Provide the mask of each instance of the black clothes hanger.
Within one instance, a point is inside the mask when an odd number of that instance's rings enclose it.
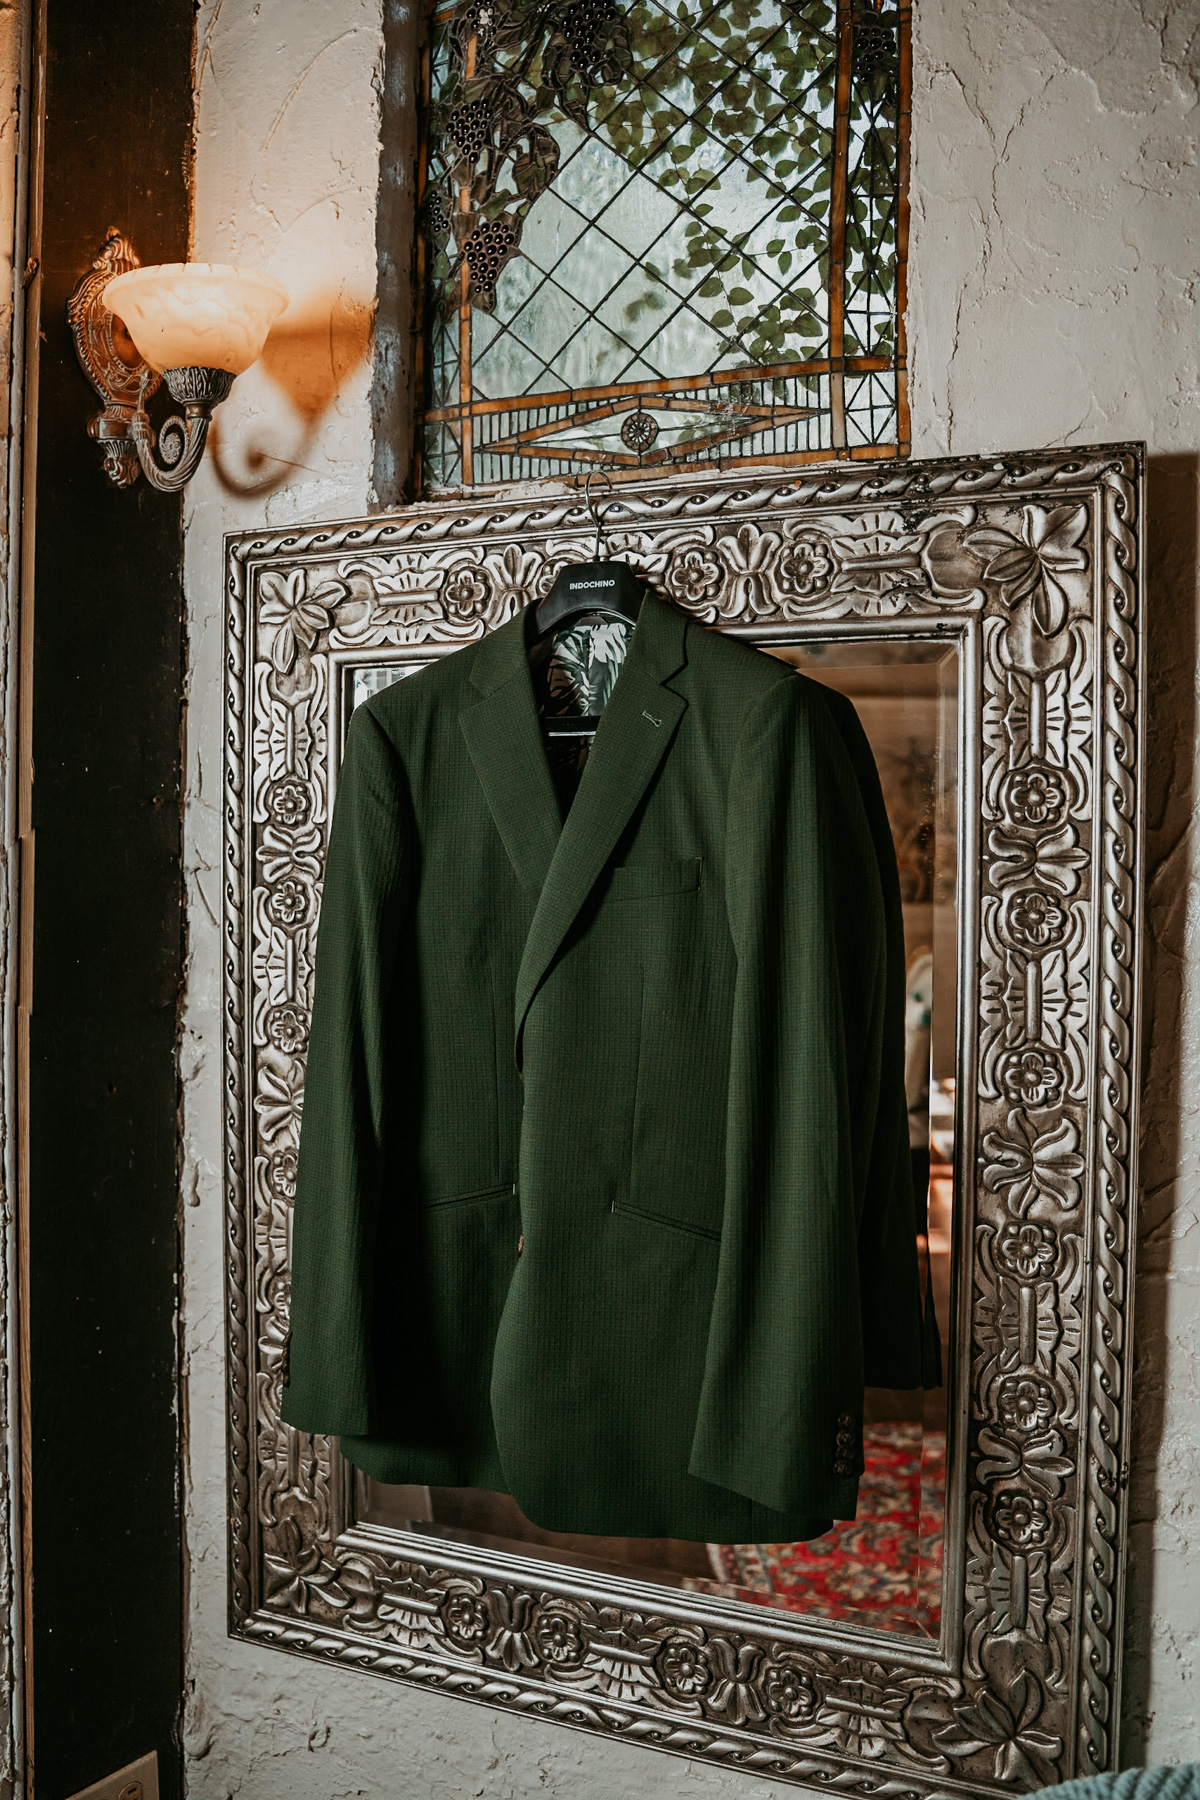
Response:
[[[597,532],[592,561],[570,564],[560,570],[550,591],[533,611],[528,634],[531,647],[574,618],[598,612],[634,625],[638,618],[645,589],[627,562],[601,559],[601,539],[605,532],[602,514],[590,497],[590,486],[597,473],[614,488],[605,470],[592,470],[587,477],[584,490],[585,504]],[[547,739],[592,740],[600,721],[592,716],[543,717],[542,728]],[[608,510],[624,503],[615,499]]]
[[[534,644],[573,618],[589,613],[598,612],[636,624],[645,588],[628,564],[621,561],[601,559],[601,538],[604,533],[603,517],[589,496],[591,483],[597,472],[613,487],[605,471],[594,471],[588,473],[584,492],[585,502],[596,531],[593,560],[569,565],[560,570],[550,591],[533,611],[529,642]],[[608,510],[623,503],[615,499]]]

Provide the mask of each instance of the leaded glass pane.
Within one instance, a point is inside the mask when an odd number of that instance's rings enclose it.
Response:
[[[420,270],[424,356],[421,484],[428,490],[504,482],[604,465],[631,474],[672,463],[786,462],[907,450],[898,301],[907,13],[866,0],[725,0],[691,6],[675,0],[454,0],[431,8],[421,161]]]

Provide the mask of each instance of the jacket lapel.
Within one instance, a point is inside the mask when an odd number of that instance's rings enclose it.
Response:
[[[520,1067],[523,1029],[528,1010],[561,944],[604,867],[667,750],[688,702],[662,684],[684,665],[686,618],[672,607],[647,594],[624,664],[602,717],[578,789],[552,857],[526,943],[517,982],[515,1002],[516,1056]],[[531,711],[540,752],[540,732],[530,699]],[[544,754],[540,766],[550,782]]]
[[[496,825],[519,880],[528,889],[540,893],[546,880],[562,830],[560,810],[543,745],[526,652],[524,615],[519,615],[481,642],[471,680],[486,696],[460,713],[460,724]]]

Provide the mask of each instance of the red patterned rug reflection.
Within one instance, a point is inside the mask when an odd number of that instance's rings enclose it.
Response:
[[[924,1432],[918,1421],[869,1425],[865,1429],[865,1472],[860,1483],[857,1518],[840,1524],[827,1536],[802,1544],[710,1546],[715,1579],[690,1578],[683,1584],[691,1589],[792,1610],[850,1619],[888,1629],[935,1635],[940,1621],[945,1478],[945,1433]]]

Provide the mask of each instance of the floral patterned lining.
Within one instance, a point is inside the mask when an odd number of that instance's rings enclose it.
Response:
[[[599,613],[584,614],[533,648],[530,658],[534,689],[541,717],[597,717],[610,699],[634,629],[632,623]],[[574,798],[589,754],[590,740],[583,738],[548,738],[546,746],[551,773],[564,817]]]

